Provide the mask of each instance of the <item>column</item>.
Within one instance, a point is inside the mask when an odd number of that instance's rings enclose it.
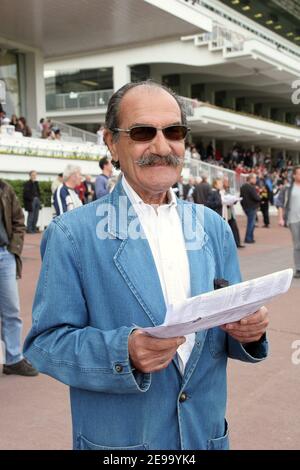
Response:
[[[122,63],[118,63],[114,65],[113,69],[113,73],[114,91],[118,90],[120,88],[127,83],[131,81],[130,72],[130,67],[126,64]]]
[[[44,61],[41,52],[37,51],[33,53],[26,53],[25,58],[26,91],[26,117],[29,125],[35,129],[40,119],[46,115],[45,100],[44,64]]]

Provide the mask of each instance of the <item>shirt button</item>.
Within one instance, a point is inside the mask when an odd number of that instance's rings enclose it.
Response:
[[[119,364],[116,364],[115,366],[115,370],[117,373],[121,373],[123,370],[123,366]]]
[[[184,392],[182,392],[179,398],[179,402],[182,403],[186,401],[187,399],[187,394]]]

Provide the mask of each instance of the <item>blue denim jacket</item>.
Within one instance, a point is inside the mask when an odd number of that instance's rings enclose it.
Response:
[[[179,369],[176,356],[167,368],[157,373],[145,374],[132,370],[128,353],[128,338],[135,325],[150,326],[161,324],[164,319],[166,308],[157,272],[148,242],[145,238],[128,236],[128,228],[134,218],[134,212],[120,182],[112,193],[99,200],[58,217],[51,223],[44,236],[41,247],[43,262],[33,307],[33,325],[24,345],[24,353],[40,371],[70,386],[73,427],[73,447],[79,449],[228,449],[228,428],[225,420],[226,398],[226,366],[228,357],[252,363],[261,361],[267,354],[267,341],[258,343],[251,356],[242,346],[219,328],[197,332],[195,345],[182,376]],[[195,230],[184,230],[190,269],[192,296],[212,290],[214,278],[226,278],[230,284],[240,282],[240,273],[235,245],[230,229],[226,222],[210,209],[178,200],[178,209],[184,229],[190,219]],[[121,208],[129,207],[129,219],[121,220]],[[179,399],[184,391],[187,400]]]

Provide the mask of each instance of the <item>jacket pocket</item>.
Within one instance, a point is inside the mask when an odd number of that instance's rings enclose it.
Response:
[[[209,347],[211,354],[214,358],[217,358],[225,354],[227,350],[227,333],[222,330],[222,329],[218,327],[214,327],[214,328],[209,329],[208,334]]]
[[[207,441],[207,449],[210,450],[229,450],[229,433],[228,424],[226,420],[225,421],[225,432],[223,436],[215,439],[211,439]]]
[[[140,444],[129,446],[113,446],[96,444],[90,441],[82,435],[77,436],[77,449],[82,450],[126,450],[131,451],[142,450],[146,450],[150,447],[146,444]]]

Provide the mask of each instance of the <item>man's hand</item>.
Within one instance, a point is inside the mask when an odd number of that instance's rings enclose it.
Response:
[[[266,331],[269,321],[268,311],[266,307],[262,307],[256,312],[239,321],[220,326],[225,331],[231,336],[238,341],[242,343],[248,343],[258,341]]]
[[[129,337],[128,343],[128,347],[131,364],[140,372],[147,373],[155,372],[163,369],[168,366],[175,354],[179,346],[185,342],[185,337],[179,337],[163,339],[151,337],[139,330],[135,330]]]

